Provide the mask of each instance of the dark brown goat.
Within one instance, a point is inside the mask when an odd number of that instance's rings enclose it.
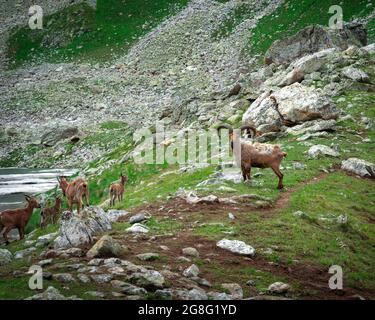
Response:
[[[121,172],[120,177],[120,182],[111,184],[110,189],[110,206],[112,206],[115,204],[116,198],[119,202],[123,200],[123,196],[125,188],[124,189],[125,184],[128,180],[128,178],[125,174],[125,177]]]
[[[279,190],[283,188],[283,175],[280,169],[281,162],[287,154],[281,150],[280,145],[267,144],[263,143],[252,143],[248,141],[241,141],[241,134],[234,132],[233,128],[227,125],[220,125],[217,129],[220,134],[220,129],[229,129],[229,136],[232,150],[234,150],[234,154],[238,165],[240,165],[244,181],[251,179],[251,167],[264,168],[271,168],[279,178],[278,186]],[[247,131],[247,133],[251,133],[253,139],[256,135],[256,129],[251,126],[245,125],[240,128],[240,132]],[[237,152],[236,143],[240,148]]]
[[[62,189],[63,193],[66,197],[68,202],[69,211],[72,212],[73,204],[77,204],[77,211],[79,215],[80,209],[84,206],[83,202],[83,198],[85,198],[86,205],[89,206],[89,193],[88,184],[83,178],[79,177],[70,182],[67,181],[65,177],[58,177],[58,181],[61,189]]]
[[[40,205],[36,199],[32,197],[26,195],[25,197],[27,202],[26,208],[22,208],[9,210],[6,210],[0,213],[0,233],[4,230],[3,236],[7,245],[9,243],[7,236],[10,230],[17,228],[20,236],[20,240],[24,239],[25,229],[30,219],[34,209],[36,208],[40,208]]]
[[[49,222],[56,223],[61,209],[61,205],[62,201],[61,198],[56,198],[55,203],[56,204],[52,207],[47,207],[42,210],[41,217],[41,227],[43,228],[47,226]]]

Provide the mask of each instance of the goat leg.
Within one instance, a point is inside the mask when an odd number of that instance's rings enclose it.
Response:
[[[277,167],[272,167],[272,169],[278,177],[279,179],[278,185],[278,189],[283,189],[283,175],[279,168]]]
[[[6,245],[10,244],[9,243],[9,241],[7,235],[11,230],[12,228],[13,227],[10,226],[6,227],[4,232],[3,235]]]

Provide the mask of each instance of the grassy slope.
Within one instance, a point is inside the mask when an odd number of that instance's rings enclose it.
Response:
[[[158,1],[146,0],[98,0],[96,10],[84,3],[70,6],[44,18],[44,30],[31,30],[26,26],[16,27],[12,32],[8,44],[8,56],[11,60],[11,67],[17,67],[31,60],[57,62],[68,61],[73,59],[95,61],[104,61],[112,58],[114,54],[119,53],[123,54],[136,40],[167,17],[176,12],[182,7],[187,4],[188,0],[162,0]]]
[[[307,26],[315,24],[319,24],[327,27],[329,20],[332,15],[329,11],[330,6],[339,4],[334,0],[286,0],[277,10],[270,15],[266,16],[260,20],[253,32],[252,38],[249,41],[249,45],[248,50],[252,53],[264,54],[274,41],[290,36]],[[356,17],[363,17],[369,15],[374,9],[374,4],[370,7],[367,6],[368,0],[359,0],[355,1],[349,0],[342,0],[339,5],[343,8],[344,21],[350,21]],[[375,22],[373,19],[368,26],[368,31],[369,43],[375,42]]]

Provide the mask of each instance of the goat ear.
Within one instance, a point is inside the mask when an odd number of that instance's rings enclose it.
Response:
[[[28,202],[31,198],[31,197],[27,195],[25,195],[25,198]]]

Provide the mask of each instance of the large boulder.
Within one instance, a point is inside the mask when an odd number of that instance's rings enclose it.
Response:
[[[70,139],[74,142],[77,141],[82,134],[78,128],[74,126],[58,126],[48,131],[41,136],[41,143],[46,146],[53,146],[62,140]]]
[[[326,49],[335,48],[342,50],[346,50],[349,46],[354,45],[361,47],[367,44],[367,35],[364,26],[360,24],[346,24],[343,29],[332,29],[318,25],[306,27],[293,36],[282,40],[275,41],[268,50],[265,55],[265,63],[268,64],[275,63],[276,65],[287,64],[303,56]]]
[[[341,168],[346,171],[350,172],[363,177],[375,177],[375,166],[374,164],[364,160],[356,158],[350,158],[348,159],[343,161],[342,164]]]
[[[92,207],[88,207],[81,211],[80,216],[76,215],[71,215],[71,217],[67,219],[62,219],[60,223],[60,228],[58,237],[54,241],[54,247],[55,249],[76,247],[79,246],[93,243],[93,236],[106,231],[111,230],[111,223],[108,217],[102,208],[94,206]]]
[[[78,298],[74,296],[70,297],[66,297],[61,294],[60,291],[55,288],[51,286],[44,291],[45,292],[39,293],[37,294],[25,299],[26,300],[77,300]]]
[[[244,114],[242,119],[244,123],[248,123],[254,125],[261,133],[272,132],[276,132],[280,130],[284,121],[298,124],[307,121],[322,119],[326,120],[338,118],[339,111],[332,101],[322,90],[304,86],[299,83],[294,83],[275,92],[271,95],[277,99],[278,106],[270,98],[270,93],[266,92],[255,101]]]
[[[91,258],[104,257],[115,257],[120,256],[123,252],[124,251],[120,244],[114,240],[111,236],[106,235],[102,237],[95,243],[95,244],[87,253],[87,257]]]
[[[363,71],[357,68],[351,67],[347,67],[342,70],[342,74],[347,78],[357,82],[369,82],[370,80],[369,76]]]

